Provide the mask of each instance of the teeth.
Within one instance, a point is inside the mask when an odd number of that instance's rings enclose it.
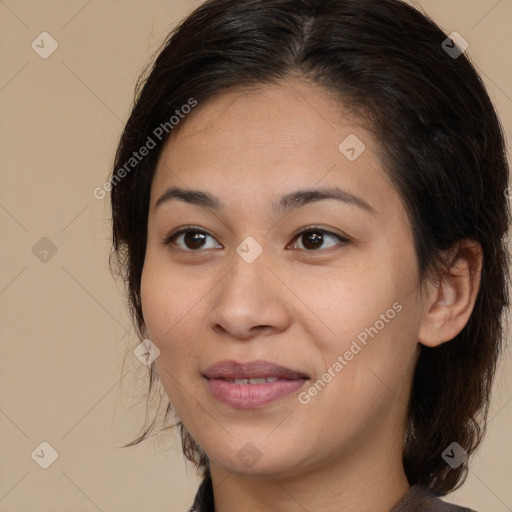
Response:
[[[257,384],[272,383],[277,381],[279,379],[276,377],[270,377],[266,378],[252,378],[246,379],[248,378],[242,379],[226,379],[226,381],[235,383],[236,384]]]
[[[262,384],[266,382],[265,378],[251,378],[247,381],[251,384]]]

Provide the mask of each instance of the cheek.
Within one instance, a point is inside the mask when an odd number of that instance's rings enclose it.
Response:
[[[177,274],[170,266],[164,255],[152,247],[152,243],[148,243],[141,279],[141,304],[144,318],[150,337],[154,338],[155,342],[167,338],[175,329],[180,319],[186,314],[188,293],[186,282],[177,278]]]
[[[187,395],[183,396],[181,382],[185,382],[185,369],[189,366],[188,362],[193,356],[190,343],[184,343],[183,340],[190,314],[186,315],[188,308],[182,293],[176,293],[179,288],[179,283],[171,283],[167,280],[162,279],[161,267],[153,264],[152,259],[148,258],[144,267],[141,280],[141,303],[148,336],[151,341],[159,348],[161,354],[154,360],[158,376],[169,400],[176,412],[182,412],[194,404],[187,404]]]
[[[178,293],[180,283],[171,283],[167,274],[162,272],[162,266],[149,254],[146,259],[141,278],[141,304],[148,337],[161,350],[161,355],[158,359],[166,359],[169,351],[179,335],[180,318],[185,315],[183,294]],[[177,346],[183,345],[176,342]]]
[[[172,325],[172,319],[166,315],[167,306],[167,302],[170,298],[170,294],[165,293],[165,286],[158,278],[158,274],[150,261],[146,260],[141,279],[141,304],[144,320],[149,337],[154,343],[158,344],[158,342]]]
[[[326,401],[347,394],[358,397],[359,405],[353,406],[365,408],[364,404],[379,402],[391,389],[396,390],[401,386],[400,382],[414,357],[417,345],[417,332],[421,317],[420,301],[416,288],[414,258],[404,259],[394,265],[392,259],[378,258],[371,264],[366,263],[357,270],[327,281],[317,281],[324,286],[313,287],[305,281],[296,295],[308,297],[308,304],[316,315],[307,314],[312,322],[304,324],[321,357],[318,367],[322,366],[320,373],[328,372],[335,375],[331,383],[333,394],[325,393]],[[322,331],[314,331],[319,326]]]
[[[387,330],[389,325],[395,322],[399,305],[404,299],[404,290],[407,285],[404,281],[396,282],[392,279],[390,270],[378,264],[372,265],[366,264],[331,276],[316,277],[314,286],[311,279],[302,278],[293,282],[293,289],[297,296],[307,298],[304,319],[311,318],[304,324],[310,335],[325,349],[348,350],[351,341],[360,334],[364,342],[364,332],[378,322],[379,331]]]
[[[160,261],[149,254],[141,276],[141,305],[149,339],[160,349],[160,355],[155,362],[157,368],[164,368],[177,375],[183,374],[188,365],[184,363],[200,354],[202,349],[201,342],[190,343],[190,337],[200,324],[198,316],[204,315],[204,289],[198,286],[191,286],[189,277],[186,273],[179,274],[171,271],[165,261]]]

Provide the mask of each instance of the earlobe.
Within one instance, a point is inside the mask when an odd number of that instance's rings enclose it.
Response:
[[[480,244],[476,241],[467,239],[460,242],[445,255],[449,258],[442,274],[428,283],[424,315],[418,335],[418,341],[425,346],[436,347],[456,337],[468,323],[474,307],[480,286],[483,254]]]

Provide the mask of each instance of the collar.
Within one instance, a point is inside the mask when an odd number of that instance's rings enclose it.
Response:
[[[471,509],[462,507],[444,502],[428,490],[414,484],[405,495],[389,512],[476,512]],[[187,512],[214,512],[214,508],[213,487],[211,477],[204,478],[199,487],[192,506]]]

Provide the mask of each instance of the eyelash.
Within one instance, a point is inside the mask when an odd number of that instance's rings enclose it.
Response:
[[[304,234],[313,232],[319,234],[332,236],[338,239],[341,245],[345,245],[350,243],[350,239],[316,226],[311,226],[306,228],[305,228],[295,235],[292,241],[299,239]],[[164,239],[163,244],[166,245],[170,245],[179,236],[190,232],[204,234],[214,239],[214,237],[207,232],[194,226],[185,226],[185,227],[176,232],[171,234]],[[323,249],[314,249],[310,250],[306,249],[299,249],[310,253],[325,252],[333,249],[336,247],[330,247],[332,248],[321,250]],[[178,248],[185,252],[205,252],[201,248],[196,250]]]

